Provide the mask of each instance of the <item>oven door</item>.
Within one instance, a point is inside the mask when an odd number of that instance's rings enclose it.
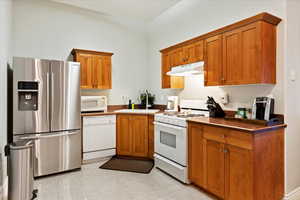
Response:
[[[187,166],[187,130],[185,127],[181,127],[173,125],[166,124],[158,122],[154,122],[155,128],[155,153],[159,155],[177,163],[183,166]]]

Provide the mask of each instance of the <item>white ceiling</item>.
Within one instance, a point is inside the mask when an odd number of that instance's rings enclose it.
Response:
[[[131,25],[142,26],[146,23],[150,22],[169,8],[173,6],[181,0],[51,0],[56,2],[74,6],[95,11],[107,17],[126,25],[126,24]]]

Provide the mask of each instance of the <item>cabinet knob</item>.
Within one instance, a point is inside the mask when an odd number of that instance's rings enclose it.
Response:
[[[228,149],[224,149],[224,153],[228,153]]]

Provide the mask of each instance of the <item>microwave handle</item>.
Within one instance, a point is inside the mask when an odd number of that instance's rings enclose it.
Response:
[[[166,124],[158,122],[153,122],[154,125],[165,127],[174,129],[179,130],[185,130],[186,128],[185,127],[181,127],[173,125]]]

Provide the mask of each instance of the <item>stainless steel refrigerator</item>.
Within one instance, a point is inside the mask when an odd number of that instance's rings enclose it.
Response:
[[[81,167],[81,137],[80,98],[80,64],[75,62],[67,62],[61,61],[14,57],[13,60],[13,141],[24,140],[32,140],[34,145],[33,152],[34,156],[34,176],[37,177],[74,169]]]

